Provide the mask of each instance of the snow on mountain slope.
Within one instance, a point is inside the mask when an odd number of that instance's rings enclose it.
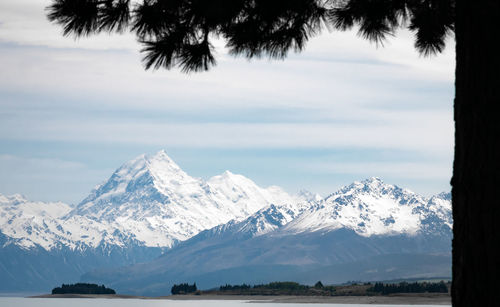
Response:
[[[441,233],[451,233],[453,225],[451,198],[451,193],[441,193],[431,197],[426,204],[421,206],[415,210],[421,217],[421,232],[431,235],[438,235]]]
[[[318,231],[329,231],[344,228],[354,230],[357,234],[367,237],[374,235],[406,234],[415,235],[419,232],[433,232],[436,228],[425,227],[433,223],[439,225],[445,224],[451,231],[451,205],[449,200],[441,194],[433,197],[429,200],[410,191],[393,185],[386,184],[378,178],[371,178],[360,182],[356,182],[341,189],[310,208],[285,227],[285,231],[290,231],[296,233]],[[434,221],[428,223],[424,221]]]
[[[73,208],[66,204],[30,202],[19,195],[9,196],[0,196],[0,231],[9,238],[9,242],[27,248],[39,245],[47,250],[62,247],[80,250],[102,246],[119,246],[172,247],[177,242],[186,240],[204,230],[211,229],[216,232],[229,231],[252,236],[260,236],[280,229],[297,233],[311,231],[348,228],[363,236],[391,234],[413,234],[424,231],[428,233],[452,229],[450,194],[441,194],[427,199],[407,190],[383,183],[380,179],[373,178],[347,186],[323,200],[317,195],[304,191],[296,196],[291,196],[278,187],[261,188],[248,178],[227,171],[206,181],[187,175],[163,150],[152,156],[142,155],[124,164],[114,172],[108,180],[94,189],[79,205]]]
[[[240,208],[241,212],[237,214],[237,220],[245,218],[269,204],[291,204],[303,199],[299,197],[293,197],[288,194],[279,187],[273,186],[263,189],[259,187],[251,180],[241,175],[234,174],[226,170],[222,175],[212,177],[208,180],[208,184],[212,189],[214,198],[218,203],[225,204],[235,204],[236,206],[227,205],[225,206]]]
[[[428,199],[375,178],[353,183],[324,199],[305,190],[292,197],[278,187],[261,188],[243,176],[225,172],[206,181],[188,176],[163,150],[152,156],[142,155],[119,167],[107,181],[99,185],[76,207],[61,203],[32,202],[19,195],[7,196],[0,195],[0,275],[10,277],[0,280],[0,289],[18,289],[33,290],[42,285],[53,284],[76,279],[85,272],[104,267],[108,269],[140,263],[145,263],[129,275],[136,278],[140,275],[156,277],[159,271],[165,279],[175,274],[183,281],[185,272],[200,274],[200,267],[209,272],[218,269],[231,269],[244,265],[278,265],[333,264],[385,253],[412,252],[446,253],[449,249],[452,223],[450,194],[441,193]],[[142,280],[136,280],[135,286],[148,287]],[[149,266],[147,262],[157,258],[157,266]],[[158,259],[166,248],[174,247]],[[121,272],[115,281],[122,280]]]
[[[234,220],[204,231],[183,244],[183,248],[202,242],[201,246],[209,246],[213,244],[229,244],[226,242],[238,242],[266,235],[270,237],[292,237],[296,235],[305,235],[316,232],[331,232],[337,230],[342,230],[347,233],[353,232],[363,237],[380,236],[431,235],[437,237],[446,238],[451,235],[451,200],[449,194],[442,193],[427,199],[408,190],[384,183],[379,178],[371,178],[360,182],[355,182],[324,199],[318,201],[318,196],[308,192],[302,192],[291,202],[278,205],[272,204],[263,208],[242,221]]]
[[[116,171],[107,182],[98,187],[72,212],[66,217],[70,219],[79,216],[85,216],[102,223],[109,223],[121,233],[130,233],[147,246],[172,246],[175,242],[186,240],[201,231],[232,220],[242,220],[268,204],[282,202],[294,202],[293,198],[279,188],[273,187],[266,189],[260,188],[252,181],[240,175],[233,174],[228,171],[205,182],[201,179],[190,177],[166,155],[164,150],[151,157],[143,155],[125,164]]]
[[[58,215],[54,216],[43,213],[30,215],[30,211],[26,208],[26,218],[21,207],[18,214],[4,210],[3,218],[11,220],[1,231],[9,237],[17,233],[13,238],[22,238],[26,248],[38,244],[48,250],[61,244],[72,249],[96,248],[101,245],[125,246],[132,243],[149,247],[172,247],[176,242],[188,239],[201,231],[232,220],[241,221],[262,208],[271,204],[286,203],[295,203],[299,198],[292,197],[278,187],[260,188],[252,181],[240,175],[235,175],[228,171],[207,181],[187,175],[163,150],[152,156],[142,155],[124,164],[111,175],[110,179],[98,186],[77,206],[73,209],[66,205],[58,204],[67,209],[58,211]],[[36,215],[45,217],[35,232],[31,231],[29,219]]]
[[[111,225],[100,223],[83,216],[78,216],[66,218],[74,208],[66,204],[60,202],[54,203],[34,202],[30,201],[19,195],[7,196],[0,195],[0,232],[8,238],[6,244],[14,244],[26,249],[35,248],[37,245],[46,250],[50,250],[63,247],[67,247],[73,250],[78,249],[84,249],[87,247],[96,247],[102,243],[110,245],[124,246],[128,241],[119,235]]]
[[[239,224],[239,232],[243,232],[258,236],[266,234],[276,230],[292,221],[297,216],[310,206],[310,203],[301,202],[299,203],[290,203],[279,205],[272,204],[267,207],[262,209]]]
[[[208,238],[217,238],[229,237],[248,238],[260,236],[274,231],[289,223],[301,213],[312,205],[305,199],[298,198],[293,202],[287,203],[283,203],[280,205],[270,204],[241,221],[237,220],[232,220],[225,224],[222,224],[202,232],[198,236],[198,240],[204,240]]]
[[[452,213],[451,193],[445,193],[443,192],[430,198],[427,204],[427,208],[429,211],[429,217],[435,216],[436,220],[444,222],[445,225],[451,229],[453,224]]]
[[[375,278],[386,278],[388,272],[399,271],[392,277],[408,276],[410,270],[414,276],[446,276],[450,274],[451,230],[451,209],[449,195],[440,194],[428,199],[405,189],[383,183],[379,178],[371,178],[360,182],[356,182],[342,189],[319,202],[310,201],[316,197],[307,197],[301,202],[268,205],[242,221],[232,221],[201,232],[195,236],[179,244],[160,257],[152,261],[114,270],[96,271],[83,276],[82,280],[105,282],[119,289],[137,294],[149,291],[155,295],[161,295],[155,290],[169,288],[172,284],[194,279],[207,287],[213,287],[224,282],[248,282],[249,278],[276,280],[276,276],[284,280],[295,279],[312,270],[316,271],[314,279],[331,266],[338,268],[324,276],[341,274],[341,267],[357,268],[361,261],[369,261],[371,265],[365,266],[358,274],[346,273],[341,281]],[[443,257],[440,263],[434,263],[437,258],[416,267],[417,260],[437,256]],[[396,268],[395,263],[399,259],[408,259],[405,264]],[[296,275],[288,274],[297,269]],[[380,260],[385,261],[387,265],[381,265]],[[135,276],[132,280],[123,276]],[[372,277],[373,272],[379,277]]]
[[[33,247],[36,243],[47,249],[51,248],[58,244],[59,239],[64,233],[61,223],[60,218],[70,212],[72,209],[69,205],[59,202],[52,203],[34,202],[29,201],[24,197],[20,195],[5,196],[0,193],[0,232],[9,237],[10,239],[9,243],[13,243],[25,248]]]

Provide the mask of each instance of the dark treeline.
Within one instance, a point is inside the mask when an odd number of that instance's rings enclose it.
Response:
[[[263,289],[282,290],[302,290],[309,289],[309,286],[305,285],[302,285],[296,282],[272,282],[268,284],[266,284],[254,285],[253,288],[256,289]]]
[[[115,290],[107,288],[103,285],[100,286],[96,284],[82,283],[78,283],[74,284],[62,284],[62,286],[52,289],[52,294],[116,294]]]
[[[267,284],[259,284],[251,286],[247,284],[237,285],[232,285],[228,284],[219,287],[219,291],[234,290],[258,289],[281,290],[303,290],[311,288],[306,285],[302,285],[296,282],[272,282]]]
[[[420,283],[416,282],[412,283],[402,282],[398,284],[385,284],[378,282],[372,287],[366,291],[380,293],[383,295],[395,293],[423,293],[427,292],[432,293],[448,293],[448,288],[444,282],[442,281],[438,283],[430,283],[426,282]]]
[[[219,291],[231,294],[244,294],[277,295],[285,294],[290,295],[331,295],[335,292],[335,288],[332,286],[325,286],[319,281],[313,286],[304,285],[294,282],[286,281],[288,282],[273,282],[266,284],[259,284],[251,286],[247,284],[237,285],[232,285],[228,284],[219,287]]]
[[[411,283],[405,282],[389,284],[378,282],[374,284],[357,282],[334,286],[332,285],[325,285],[319,280],[314,286],[304,285],[294,282],[272,282],[267,284],[247,285],[249,284],[235,285],[227,284],[219,287],[219,294],[244,295],[298,295],[327,296],[346,295],[350,296],[355,295],[372,295],[376,293],[383,295],[394,293],[448,293],[448,288],[446,282],[415,282]]]
[[[233,285],[227,284],[223,286],[220,286],[219,289],[220,291],[235,290],[240,290],[251,289],[252,287],[252,286],[247,284],[237,285]]]
[[[178,294],[184,294],[193,293],[197,291],[197,287],[195,282],[193,285],[189,285],[188,283],[183,283],[178,285],[176,284],[171,288],[171,292],[173,295]]]

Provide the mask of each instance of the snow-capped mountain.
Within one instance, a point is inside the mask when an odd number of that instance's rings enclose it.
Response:
[[[151,156],[142,155],[124,164],[105,182],[97,186],[81,203],[74,207],[61,203],[32,202],[18,195],[10,196],[0,195],[0,276],[11,276],[6,280],[0,279],[0,290],[34,290],[44,285],[49,285],[76,279],[86,271],[100,267],[115,267],[153,259],[178,242],[188,239],[203,230],[232,221],[242,220],[264,207],[279,202],[293,203],[302,200],[304,196],[290,196],[278,187],[260,188],[252,181],[242,176],[226,172],[207,181],[189,176],[162,151]]]
[[[272,204],[265,207],[241,221],[237,220],[232,220],[225,224],[222,224],[208,230],[203,231],[197,236],[197,240],[203,240],[206,238],[217,236],[222,237],[226,236],[233,237],[237,236],[241,238],[249,238],[266,234],[277,230],[291,222],[298,216],[312,205],[312,201],[305,199],[301,201],[289,203],[283,203],[279,205]]]
[[[440,194],[428,199],[405,189],[385,183],[376,177],[348,185],[323,200],[314,201],[314,197],[299,202],[268,205],[242,221],[234,220],[204,231],[178,245],[161,257],[150,262],[116,270],[96,271],[83,276],[84,281],[104,282],[126,292],[160,295],[173,284],[190,280],[204,287],[214,287],[224,283],[265,282],[276,280],[293,280],[309,282],[319,279],[335,282],[344,282],[348,280],[380,280],[385,278],[446,276],[450,275],[451,227],[451,210],[449,194]],[[123,280],[125,276],[134,276],[133,280]],[[312,276],[304,272],[316,272]]]
[[[189,176],[162,150],[153,156],[142,155],[119,168],[108,181],[99,186],[65,218],[69,219],[79,216],[84,216],[101,223],[109,224],[121,233],[129,234],[147,246],[172,247],[176,242],[188,239],[201,231],[232,220],[240,220],[252,214],[263,207],[272,203],[287,202],[294,202],[298,199],[290,196],[278,187],[260,188],[254,182],[243,176],[234,174],[228,171],[207,181]]]
[[[441,193],[430,198],[423,197],[409,190],[385,183],[381,179],[373,177],[344,187],[324,199],[306,191],[301,191],[302,201],[286,202],[268,205],[242,221],[234,220],[203,232],[212,235],[240,234],[251,237],[274,232],[273,236],[283,233],[331,232],[339,229],[348,229],[363,237],[401,234],[413,236],[421,234],[441,235],[451,233],[452,227],[451,193]]]
[[[297,232],[330,231],[342,228],[350,229],[362,236],[401,234],[415,235],[419,232],[432,232],[436,230],[428,223],[435,220],[441,225],[445,224],[450,232],[452,224],[451,209],[451,200],[448,194],[440,194],[427,199],[409,190],[385,183],[380,178],[371,178],[360,182],[356,182],[339,190],[311,207],[299,217],[286,226],[287,231]]]
[[[61,218],[70,212],[72,209],[69,205],[59,202],[54,203],[32,202],[20,195],[5,196],[0,194],[0,232],[11,239],[9,243],[18,245],[24,248],[31,248],[38,244],[48,248],[55,247],[60,239],[62,228],[62,223]]]
[[[2,221],[0,230],[18,244],[28,248],[38,245],[47,250],[63,245],[73,249],[95,248],[102,245],[125,246],[131,243],[151,247],[172,247],[176,242],[188,239],[201,231],[232,220],[242,220],[267,205],[284,202],[291,203],[299,201],[301,197],[292,197],[278,187],[261,188],[244,176],[233,174],[227,171],[206,181],[188,176],[163,150],[152,156],[142,155],[126,163],[116,170],[108,180],[94,189],[87,198],[74,208],[61,203],[50,204],[30,203],[19,196],[1,198]]]
[[[334,265],[390,253],[448,253],[452,227],[450,194],[441,193],[428,199],[408,190],[384,183],[379,178],[372,178],[346,186],[324,199],[305,190],[292,197],[277,186],[261,188],[248,178],[227,171],[206,181],[186,174],[163,150],[151,156],[142,155],[124,164],[114,172],[109,179],[95,188],[80,204],[73,206],[62,203],[32,202],[19,195],[0,196],[0,276],[10,276],[0,280],[0,291],[33,290],[42,285],[50,286],[63,282],[75,281],[86,272],[104,267],[108,269],[149,261],[168,251],[153,264],[145,264],[138,269],[132,266],[133,274],[147,279],[156,274],[174,274],[164,278],[185,277],[189,274],[237,269],[250,265],[295,266],[293,270],[302,270],[302,266]]]

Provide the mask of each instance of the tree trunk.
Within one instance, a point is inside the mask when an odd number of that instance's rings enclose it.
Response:
[[[500,281],[500,255],[493,250],[500,247],[500,88],[500,50],[497,46],[500,42],[500,0],[456,0],[456,94],[454,110],[455,124],[455,154],[452,187],[453,215],[454,220],[452,301],[454,307],[491,306],[500,306],[498,293]]]

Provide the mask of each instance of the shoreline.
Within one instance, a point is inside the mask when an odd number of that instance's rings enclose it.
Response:
[[[157,300],[232,300],[245,301],[253,303],[307,303],[330,304],[375,304],[398,305],[451,305],[451,299],[450,295],[446,294],[422,293],[424,294],[403,294],[380,296],[304,296],[282,295],[218,295],[214,294],[190,295],[176,295],[157,297],[153,297],[126,295],[103,295],[81,294],[50,294],[34,296],[28,298],[82,298],[93,299],[97,298],[106,299],[134,299]]]

